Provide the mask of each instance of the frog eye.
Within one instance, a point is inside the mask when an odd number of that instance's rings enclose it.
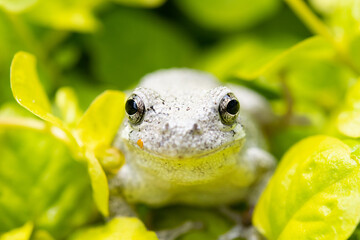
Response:
[[[222,123],[226,125],[230,125],[234,124],[237,118],[239,112],[240,106],[239,102],[233,93],[227,93],[221,100],[219,106],[219,112],[221,119]]]
[[[138,95],[134,94],[132,94],[128,99],[126,102],[125,107],[125,109],[128,115],[129,121],[133,124],[139,124],[142,120],[145,113],[145,106],[142,100]]]

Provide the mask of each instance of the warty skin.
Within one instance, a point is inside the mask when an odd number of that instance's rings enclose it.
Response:
[[[162,206],[172,204],[184,204],[202,206],[212,206],[225,205],[243,201],[254,204],[275,167],[275,160],[265,149],[264,139],[259,128],[259,124],[268,120],[272,116],[268,104],[265,99],[250,90],[237,86],[232,85],[224,86],[212,75],[199,71],[187,69],[170,69],[155,72],[144,77],[137,88],[131,93],[136,95],[144,105],[144,115],[139,123],[134,124],[126,118],[122,124],[113,145],[125,154],[126,163],[115,176],[110,179],[110,187],[113,193],[119,194],[129,203],[142,203],[152,206]],[[219,106],[224,96],[232,92],[240,102],[240,111],[234,123],[230,125],[224,124],[219,112]]]

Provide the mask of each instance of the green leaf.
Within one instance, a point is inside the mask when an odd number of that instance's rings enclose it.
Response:
[[[279,9],[281,1],[277,0],[255,0],[251,1],[243,0],[229,0],[225,1],[219,0],[209,0],[205,1],[201,0],[177,0],[176,2],[180,9],[184,11],[192,20],[204,27],[221,31],[231,31],[239,29],[243,29],[251,27],[273,15]]]
[[[285,155],[261,197],[256,207],[253,220],[254,224],[269,240],[278,239],[293,239],[295,235],[297,239],[347,239],[356,227],[360,217],[360,173],[358,156],[352,155],[349,147],[336,138],[324,136],[315,136],[306,139],[293,146]]]
[[[360,81],[358,80],[349,90],[345,98],[345,102],[337,115],[336,121],[336,125],[339,132],[346,136],[354,138],[360,137]]]
[[[24,52],[18,52],[14,57],[11,67],[11,74],[10,78],[11,82],[11,88],[14,96],[18,103],[22,106],[27,109],[34,114],[43,119],[57,126],[63,127],[61,120],[56,117],[52,114],[51,106],[47,96],[38,78],[36,67],[36,58],[31,54]]]
[[[75,126],[75,125],[79,120],[82,114],[82,113],[79,107],[77,98],[75,93],[73,89],[69,87],[65,87],[61,88],[56,92],[55,101],[56,106],[59,108],[63,121],[71,127]]]
[[[14,229],[0,236],[0,240],[29,240],[33,230],[33,225],[30,221],[20,228]]]
[[[78,138],[82,144],[86,145],[86,147],[90,149],[94,149],[100,146],[110,146],[124,117],[125,111],[123,107],[125,104],[126,95],[119,91],[107,90],[102,94],[95,99],[87,110],[81,118],[76,128],[76,133]]]
[[[113,219],[104,226],[95,227],[83,230],[81,230],[70,238],[70,240],[81,240],[85,239],[90,240],[130,240],[128,239],[135,240],[157,240],[156,234],[153,232],[147,231],[143,224],[136,218],[117,217]]]

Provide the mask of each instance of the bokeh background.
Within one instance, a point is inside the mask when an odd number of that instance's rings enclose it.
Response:
[[[213,73],[222,81],[244,85],[260,93],[269,100],[279,120],[265,129],[271,152],[279,159],[290,146],[304,137],[319,133],[345,136],[348,132],[337,125],[339,112],[351,109],[346,96],[360,73],[360,2],[353,0],[311,0],[304,5],[304,1],[257,0],[56,0],[0,0],[0,116],[33,116],[16,104],[10,89],[10,65],[15,52],[22,50],[32,53],[37,57],[40,80],[52,100],[59,87],[70,86],[77,92],[81,108],[85,110],[94,98],[106,89],[126,90],[134,87],[143,75],[162,68],[183,67],[199,69]],[[30,221],[36,225],[32,239],[75,239],[77,229],[104,223],[92,200],[89,179],[84,165],[73,160],[66,146],[50,137],[27,130],[19,130],[0,127],[0,234],[22,226]],[[149,217],[149,210],[144,206],[139,206],[140,215],[149,226],[156,228],[175,226],[188,219],[205,221],[208,229],[189,234],[181,239],[213,239],[230,228],[231,223],[212,210],[187,208],[163,209]],[[357,112],[349,121],[359,116]],[[307,10],[311,16],[306,18]]]

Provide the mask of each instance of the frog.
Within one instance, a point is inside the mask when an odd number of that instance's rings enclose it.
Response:
[[[127,117],[122,123],[112,144],[124,154],[126,163],[109,181],[112,198],[110,198],[110,210],[116,215],[124,215],[124,208],[127,215],[134,215],[133,210],[124,207],[124,202],[131,205],[140,203],[153,207],[160,207],[177,204],[205,207],[226,206],[241,202],[254,206],[275,168],[276,160],[267,150],[267,144],[260,126],[270,122],[273,116],[268,100],[250,89],[233,84],[223,84],[212,74],[198,70],[183,68],[162,69],[144,76],[137,87],[129,93],[125,106]],[[229,234],[220,239],[231,239]]]

